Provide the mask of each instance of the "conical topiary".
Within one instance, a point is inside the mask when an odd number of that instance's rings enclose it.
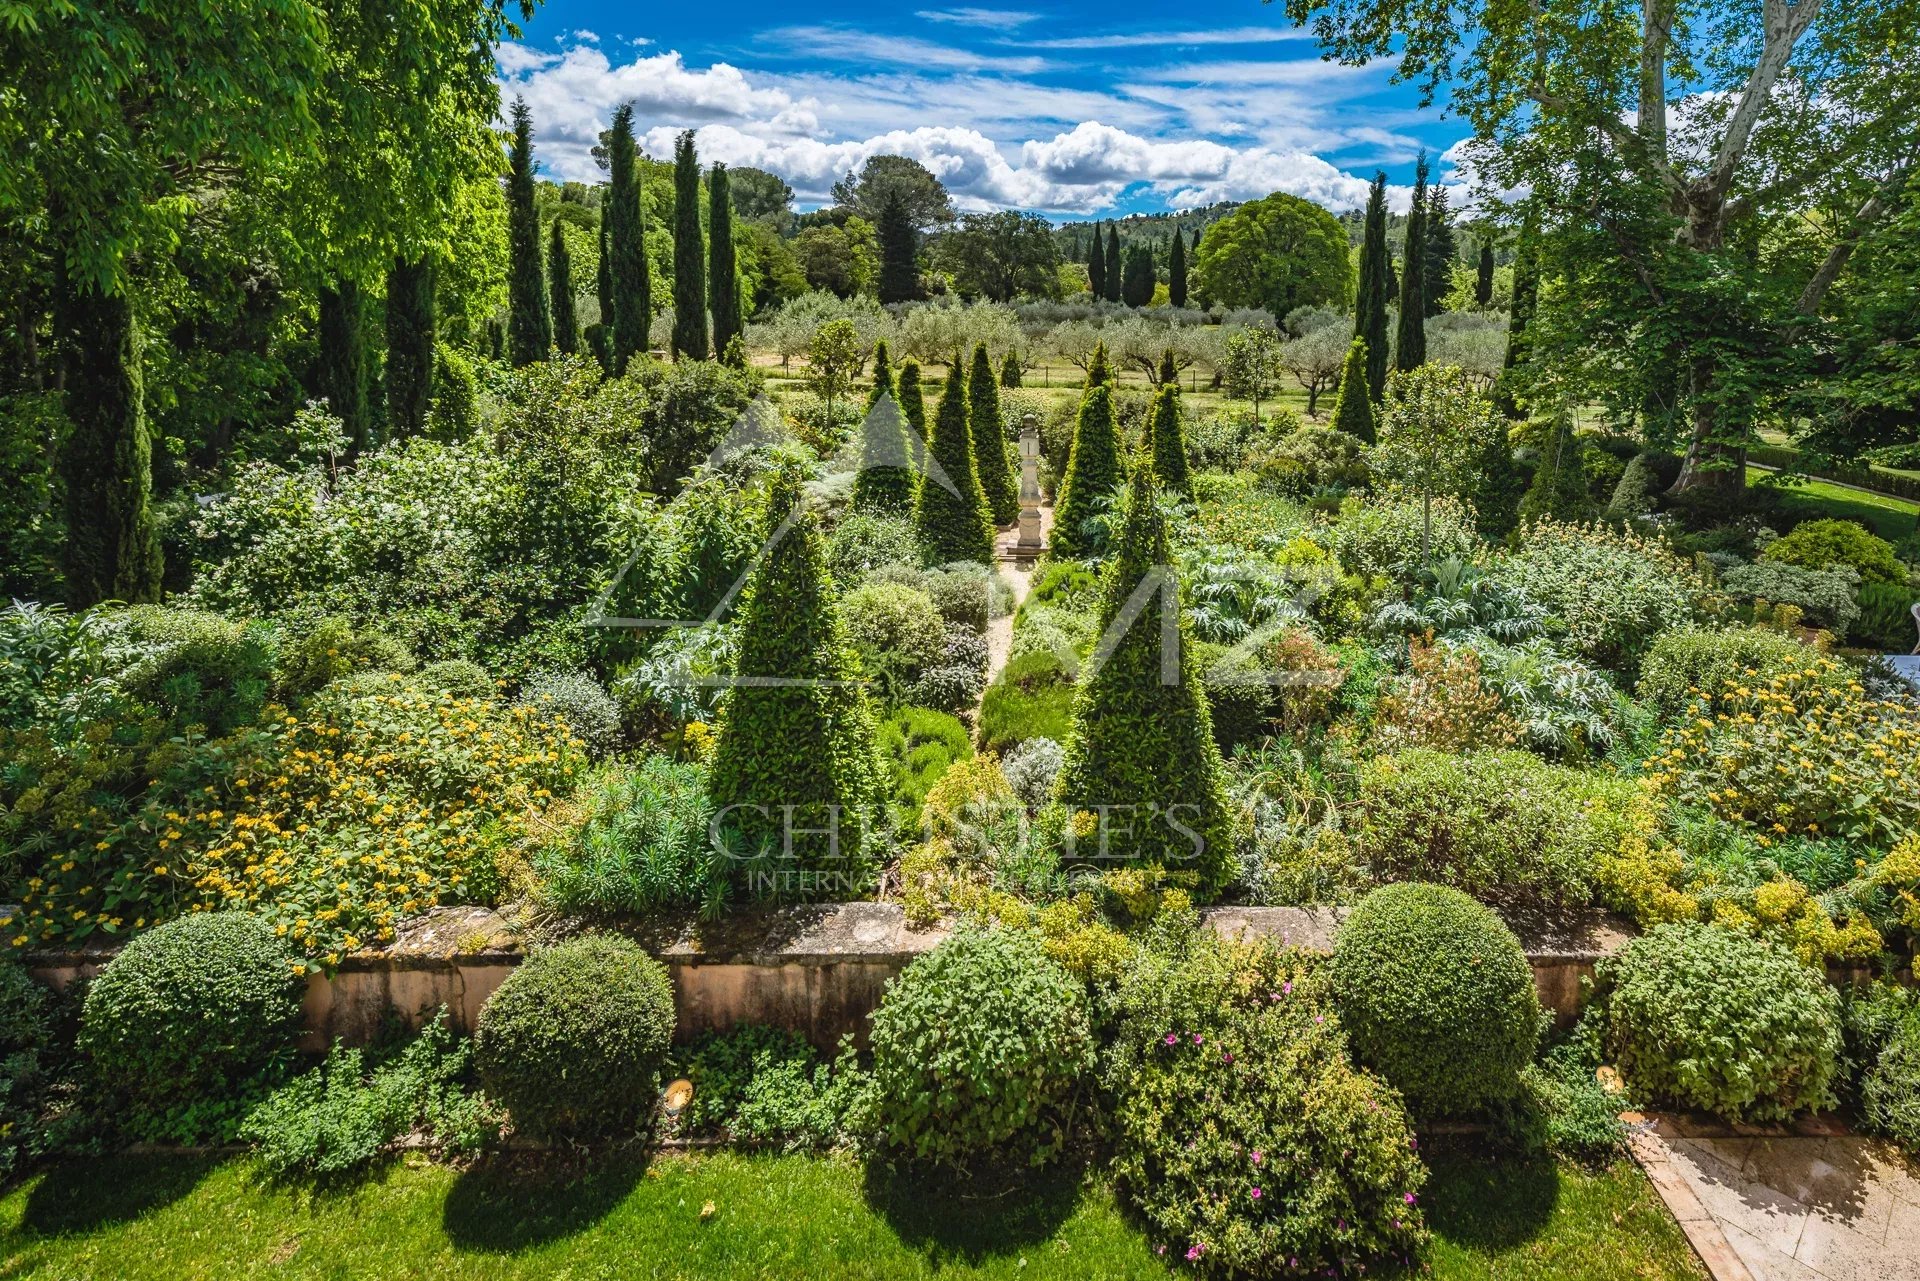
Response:
[[[1050,545],[1053,552],[1064,557],[1085,557],[1096,550],[1086,527],[1122,485],[1122,452],[1114,414],[1111,386],[1093,382],[1083,396],[1064,479],[1061,484]]]
[[[1219,756],[1196,656],[1181,619],[1167,530],[1151,468],[1142,466],[1134,477],[1100,612],[1101,636],[1082,673],[1055,795],[1068,812],[1064,838],[1073,844],[1063,862],[1151,864],[1191,876],[1194,888],[1207,893],[1224,885],[1232,865],[1231,830]]]
[[[924,443],[928,438],[927,420],[921,383],[921,370],[917,361],[910,357],[901,365],[896,382],[896,395],[902,415],[914,434]]]
[[[787,471],[776,479],[769,502],[765,547],[746,584],[740,608],[740,647],[733,686],[725,694],[708,786],[724,851],[716,866],[732,890],[754,898],[839,899],[858,897],[872,884],[873,862],[866,831],[876,817],[881,777],[873,723],[839,612],[816,518],[801,508],[797,473]]]
[[[1520,505],[1519,518],[1521,524],[1529,525],[1542,520],[1575,522],[1587,519],[1593,514],[1584,468],[1584,444],[1575,433],[1570,420],[1563,416],[1553,422],[1538,467]]]
[[[870,409],[884,394],[897,400],[897,390],[890,362],[890,354],[886,341],[882,339],[876,342],[872,362],[872,385],[869,392],[867,404]]]
[[[1006,435],[1002,425],[998,392],[989,355],[984,343],[975,347],[967,387],[971,435],[980,482],[987,499],[992,522],[996,525],[1007,525],[1014,522],[1018,514],[1018,491],[1013,468],[1008,456]]]
[[[861,424],[859,466],[851,502],[855,510],[904,515],[912,511],[924,445],[909,436],[909,430],[891,393],[878,387]]]
[[[1000,373],[1000,386],[1011,389],[1021,387],[1023,383],[1023,372],[1018,358],[1014,352],[1009,351],[1003,360]]]
[[[1368,373],[1368,348],[1365,338],[1355,337],[1343,362],[1331,421],[1333,428],[1369,444],[1375,443],[1377,432],[1373,403],[1369,394]]]
[[[914,522],[923,557],[930,566],[960,561],[992,562],[994,534],[987,499],[977,472],[969,425],[967,386],[957,355],[938,407],[928,451],[927,465],[919,486],[914,507]]]
[[[1154,400],[1150,432],[1152,468],[1155,475],[1168,490],[1191,497],[1191,483],[1183,427],[1180,393],[1177,383],[1163,383]]]
[[[1113,381],[1113,373],[1108,352],[1104,342],[1099,342],[1096,346],[1089,362],[1085,383],[1087,388],[1103,384],[1111,385]]]

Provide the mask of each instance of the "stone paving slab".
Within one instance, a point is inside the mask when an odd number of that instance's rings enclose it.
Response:
[[[1920,1281],[1920,1172],[1888,1143],[1848,1133],[1833,1117],[1817,1117],[1783,1127],[1729,1126],[1688,1117],[1628,1115],[1631,1150],[1717,1281]]]

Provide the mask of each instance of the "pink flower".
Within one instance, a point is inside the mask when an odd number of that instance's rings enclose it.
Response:
[[[1315,1024],[1324,1024],[1324,1016],[1316,1014],[1314,1020]]]
[[[1259,1200],[1262,1195],[1262,1189],[1256,1186],[1251,1189],[1251,1196],[1253,1200]]]
[[[1254,1150],[1251,1155],[1253,1163],[1257,1165],[1263,1162],[1263,1152],[1260,1150]]]
[[[1234,1060],[1233,1055],[1229,1052],[1223,1052],[1223,1061],[1227,1064],[1231,1064]]]
[[[1292,981],[1283,982],[1282,992],[1287,995],[1291,994],[1293,987]]]
[[[1178,1039],[1177,1034],[1169,1032],[1165,1038],[1165,1045],[1172,1046],[1178,1043]]]
[[[1204,1254],[1204,1245],[1199,1242],[1190,1247],[1185,1256],[1189,1262],[1196,1261]]]
[[[1163,1243],[1156,1246],[1155,1251],[1156,1255],[1164,1256],[1167,1248],[1165,1244]]]
[[[1417,1199],[1414,1193],[1408,1192],[1402,1195],[1405,1203],[1410,1206],[1415,1204]]]
[[[1197,1046],[1203,1044],[1204,1038],[1200,1033],[1196,1033],[1192,1034],[1192,1043]]]

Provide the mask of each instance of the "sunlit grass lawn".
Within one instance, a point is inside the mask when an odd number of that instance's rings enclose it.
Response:
[[[1844,518],[1863,523],[1887,540],[1897,543],[1915,532],[1920,503],[1844,487],[1812,479],[1803,483],[1779,487],[1788,510],[1797,508],[1819,517]],[[1748,481],[1751,486],[1772,474],[1749,466]]]
[[[493,1163],[463,1173],[413,1157],[348,1190],[320,1193],[266,1186],[250,1161],[143,1156],[74,1161],[35,1175],[0,1199],[0,1278],[199,1278],[632,1278],[1131,1278],[1170,1274],[1100,1180],[1061,1173],[994,1195],[946,1181],[908,1183],[841,1161],[721,1153],[696,1157],[607,1156],[588,1169],[539,1170],[522,1163]],[[1426,1197],[1435,1233],[1431,1274],[1443,1278],[1534,1278],[1574,1281],[1701,1276],[1679,1231],[1630,1162],[1600,1173],[1443,1149]]]

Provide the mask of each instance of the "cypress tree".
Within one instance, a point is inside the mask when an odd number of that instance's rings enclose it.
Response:
[[[724,354],[734,338],[742,336],[736,257],[733,240],[729,177],[724,164],[716,163],[709,172],[709,286],[715,350]]]
[[[994,533],[987,500],[976,465],[969,421],[968,390],[963,366],[956,354],[936,412],[926,471],[920,482],[914,506],[914,524],[925,563],[939,566],[960,560],[992,564]]]
[[[1100,610],[1101,639],[1082,671],[1056,795],[1076,820],[1071,825],[1075,860],[1136,862],[1194,875],[1202,895],[1225,885],[1232,866],[1231,829],[1219,753],[1200,676],[1199,661],[1182,616],[1167,529],[1150,466],[1135,472]]]
[[[1367,344],[1364,339],[1355,337],[1343,362],[1331,423],[1334,429],[1348,434],[1368,444],[1375,443],[1377,432],[1374,407],[1366,380],[1369,365]]]
[[[897,396],[902,416],[914,435],[924,444],[928,438],[928,429],[921,378],[921,370],[917,361],[909,357],[901,366],[897,380]]]
[[[1087,264],[1088,268],[1090,292],[1095,299],[1103,299],[1106,294],[1106,261],[1103,236],[1098,224],[1094,224]]]
[[[1106,268],[1103,279],[1103,297],[1110,302],[1120,302],[1122,298],[1123,274],[1123,260],[1116,224],[1109,223],[1105,256]]]
[[[1013,389],[1023,386],[1023,376],[1020,363],[1013,352],[1009,351],[1003,360],[1000,372],[1000,385],[1004,388]]]
[[[550,227],[548,261],[550,304],[555,347],[564,354],[574,354],[578,348],[578,330],[570,259],[560,221],[556,219]]]
[[[1176,308],[1184,308],[1187,302],[1188,284],[1187,276],[1188,268],[1184,238],[1181,229],[1176,226],[1169,257],[1169,303]]]
[[[1090,383],[1082,398],[1067,464],[1059,489],[1050,549],[1067,559],[1093,555],[1095,546],[1087,526],[1122,485],[1122,449],[1115,418],[1112,387],[1102,382]]]
[[[1415,189],[1406,230],[1401,280],[1399,322],[1395,352],[1395,368],[1409,372],[1425,362],[1424,322],[1426,314],[1424,291],[1425,238],[1424,233],[1427,198],[1428,161],[1423,150],[1417,163]]]
[[[547,358],[552,338],[535,199],[534,167],[530,112],[523,98],[517,98],[512,110],[513,132],[508,183],[509,294],[508,359],[516,368]]]
[[[1389,357],[1388,320],[1391,259],[1387,244],[1386,175],[1378,171],[1372,183],[1366,211],[1356,299],[1355,337],[1364,343],[1367,355],[1365,385],[1369,397],[1377,403],[1383,398]]]
[[[1563,415],[1554,421],[1538,467],[1519,507],[1519,520],[1527,524],[1549,519],[1564,522],[1584,520],[1592,515],[1593,504],[1588,489],[1584,466],[1584,443],[1575,434],[1570,420]]]
[[[631,104],[622,104],[613,114],[608,150],[610,179],[602,215],[606,239],[602,262],[606,264],[611,298],[603,298],[603,320],[609,327],[608,339],[614,374],[624,374],[633,355],[648,350],[652,309],[650,269],[645,247],[645,218]]]
[[[693,129],[680,133],[675,148],[674,306],[675,312],[671,343],[675,357],[703,360],[709,356],[705,251],[699,217],[700,175]]]
[[[1176,382],[1163,382],[1155,396],[1151,424],[1151,456],[1153,473],[1169,490],[1191,497],[1191,481],[1184,434],[1180,392]]]
[[[1522,224],[1514,265],[1513,297],[1510,315],[1508,341],[1502,372],[1496,385],[1495,404],[1502,414],[1509,419],[1519,419],[1525,415],[1517,399],[1516,386],[1528,349],[1527,331],[1537,304],[1537,254],[1535,226],[1530,214]]]
[[[911,438],[896,395],[885,342],[876,345],[874,360],[874,380],[861,426],[860,461],[852,498],[854,509],[894,514],[908,514],[913,506],[922,444],[915,435]]]
[[[1480,248],[1474,295],[1477,305],[1484,307],[1491,303],[1493,295],[1495,266],[1493,249],[1490,242],[1483,242]]]
[[[1516,463],[1505,419],[1496,414],[1487,414],[1479,429],[1474,449],[1470,498],[1476,517],[1476,526],[1482,536],[1496,542],[1504,539],[1519,524],[1519,510],[1526,487],[1526,479]]]
[[[1452,272],[1457,253],[1457,243],[1449,220],[1447,192],[1444,187],[1436,185],[1430,191],[1423,221],[1424,255],[1423,295],[1427,316],[1438,315],[1446,310],[1446,300],[1452,288]]]
[[[368,411],[363,328],[363,299],[357,283],[343,278],[332,287],[323,287],[318,291],[317,378],[319,393],[328,401],[329,411],[342,420],[351,450],[356,453],[370,446],[370,416]]]
[[[829,575],[816,516],[802,509],[798,477],[787,471],[773,483],[763,545],[768,547],[747,580],[740,607],[740,645],[733,684],[725,694],[707,790],[716,808],[718,831],[729,856],[715,859],[716,874],[754,897],[839,899],[858,894],[874,873],[867,827],[874,820],[881,787],[874,725]],[[791,858],[783,855],[791,833]]]
[[[146,417],[137,330],[132,305],[124,295],[77,290],[59,275],[55,320],[61,344],[65,388],[63,402],[70,429],[60,447],[59,468],[65,489],[66,535],[61,550],[66,601],[75,610],[110,600],[149,604],[161,599],[163,580],[162,553],[151,509],[151,444]]]
[[[1156,284],[1156,276],[1151,251],[1143,246],[1129,252],[1126,259],[1122,291],[1122,301],[1129,307],[1143,307],[1151,302]]]
[[[414,259],[397,258],[387,276],[385,323],[387,353],[385,369],[388,433],[395,438],[419,435],[425,432],[433,391],[435,338],[434,286],[432,260],[424,254]]]
[[[915,300],[920,297],[917,261],[918,236],[909,208],[896,192],[887,192],[876,214],[875,230],[880,260],[877,287],[878,300],[884,304]]]
[[[967,389],[972,437],[980,481],[987,499],[992,520],[995,525],[1008,525],[1016,520],[1018,513],[1018,484],[1008,454],[1008,444],[1002,423],[999,396],[988,351],[984,344],[978,344],[974,351]]]

